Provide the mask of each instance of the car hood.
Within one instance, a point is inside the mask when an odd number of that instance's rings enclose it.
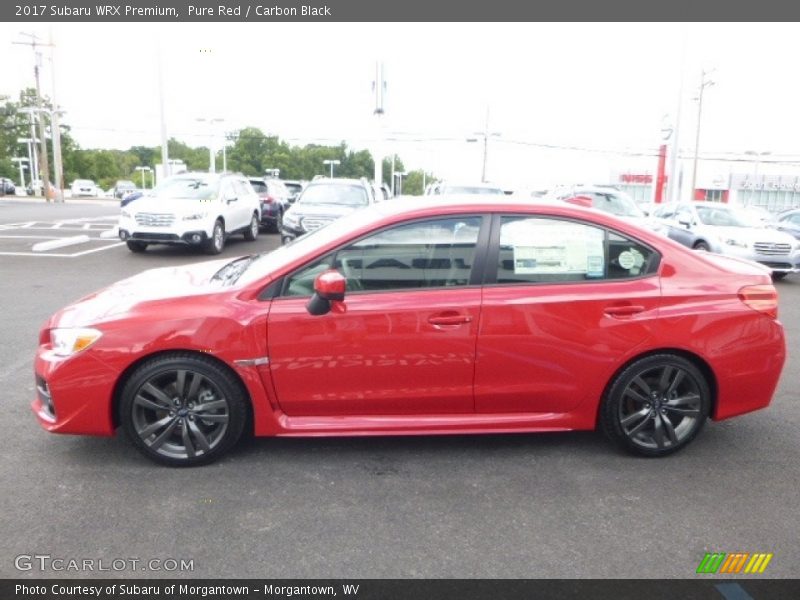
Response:
[[[219,282],[210,280],[212,276],[231,259],[223,259],[182,266],[153,269],[115,283],[99,291],[82,298],[58,312],[51,320],[50,327],[85,327],[112,320],[135,311],[140,305],[183,297],[227,291]]]
[[[287,212],[297,217],[314,216],[338,218],[350,214],[360,207],[337,204],[294,204]]]
[[[148,195],[140,198],[132,209],[132,213],[143,213],[174,214],[181,215],[190,214],[209,209],[215,203],[197,199],[176,199],[160,198]]]

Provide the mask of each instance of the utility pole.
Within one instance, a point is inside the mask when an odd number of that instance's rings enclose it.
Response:
[[[698,98],[698,109],[696,131],[695,150],[694,154],[691,193],[693,198],[695,193],[700,138],[702,111],[703,96],[705,88],[714,85],[715,81],[705,78],[714,71],[707,72],[702,69]]]
[[[490,137],[499,137],[501,133],[495,132],[490,132],[489,127],[490,109],[487,105],[486,114],[485,127],[483,131],[477,132],[474,135],[483,137],[483,152],[482,171],[481,182],[486,182],[487,180],[486,176],[488,157],[488,141]],[[474,142],[478,141],[477,138],[467,138],[466,142]]]
[[[673,129],[668,149],[669,157],[669,165],[667,169],[667,197],[668,201],[673,203],[680,200],[681,174],[681,165],[679,161],[681,118],[683,101],[684,79],[684,75],[686,59],[688,34],[685,25],[682,32],[678,92],[677,101],[675,109]]]
[[[40,176],[41,174],[45,198],[48,202],[50,201],[49,176],[49,169],[44,121],[41,115],[43,110],[41,98],[40,79],[40,73],[42,56],[41,52],[37,51],[37,47],[46,46],[51,45],[40,43],[37,35],[33,33],[20,32],[20,35],[30,38],[30,42],[11,42],[14,44],[30,46],[34,53],[34,67],[36,98],[36,107],[39,113],[39,133],[40,141],[39,154]]]
[[[57,191],[56,198],[63,202],[64,196],[63,166],[62,162],[61,145],[59,116],[61,112],[58,108],[56,97],[55,55],[55,44],[53,38],[53,31],[51,27],[49,43],[51,47],[51,79],[52,103],[51,126],[53,141],[54,175],[54,184]]]
[[[156,51],[158,86],[159,94],[160,120],[161,145],[162,151],[162,168],[161,177],[165,179],[171,175],[171,170],[168,151],[168,141],[165,111],[163,73],[161,46],[161,36],[159,31],[156,37]]]
[[[375,185],[379,187],[383,184],[382,175],[383,151],[382,118],[385,113],[385,107],[384,102],[385,98],[386,86],[383,63],[377,60],[376,65],[375,79],[373,85],[375,104],[373,113],[375,118],[376,139],[374,153],[374,179]]]

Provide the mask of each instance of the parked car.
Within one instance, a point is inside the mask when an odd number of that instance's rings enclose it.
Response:
[[[656,219],[650,216],[626,193],[610,186],[598,186],[579,185],[558,188],[548,195],[546,199],[571,203],[576,205],[594,209],[611,214],[637,225],[666,235],[666,228]]]
[[[305,182],[292,180],[283,180],[283,183],[287,189],[289,193],[289,197],[288,199],[290,204],[294,203],[297,199],[305,186]]]
[[[259,197],[261,208],[261,226],[271,231],[279,233],[282,225],[283,216],[289,205],[289,198],[290,194],[283,182],[274,178],[266,178],[250,177],[249,182]]]
[[[14,183],[11,179],[5,178],[0,178],[0,195],[16,195],[16,187]]]
[[[766,227],[754,225],[752,217],[736,207],[714,202],[703,202],[698,201],[664,205],[653,214],[667,226],[667,236],[689,248],[738,257],[760,263],[771,270],[774,279],[780,279],[791,273],[800,271],[800,243],[789,234]]]
[[[281,230],[282,243],[285,244],[304,234],[329,224],[337,219],[358,209],[374,204],[376,200],[372,186],[366,179],[320,178],[314,180],[307,185],[296,202],[284,214]]]
[[[187,245],[201,247],[209,254],[218,254],[223,250],[226,238],[235,233],[242,232],[246,240],[253,241],[258,237],[260,222],[260,205],[258,196],[244,176],[229,174],[217,175],[205,173],[184,173],[165,180],[145,196],[122,208],[119,223],[119,235],[132,252],[144,252],[149,244]]]
[[[226,453],[246,430],[258,436],[313,436],[496,433],[601,429],[625,450],[660,458],[685,447],[698,435],[707,419],[722,420],[768,406],[775,391],[785,360],[785,332],[777,317],[777,294],[767,271],[752,262],[683,248],[663,237],[607,214],[564,204],[537,204],[483,196],[459,197],[376,203],[268,253],[146,271],[86,297],[57,312],[42,326],[35,362],[36,396],[31,406],[41,426],[50,432],[109,436],[120,426],[138,450],[157,462],[178,466],[207,463]]]
[[[800,209],[792,209],[787,211],[782,212],[774,217],[774,218],[768,225],[773,228],[791,235],[796,239],[800,240]]]
[[[427,185],[425,191],[425,195],[476,195],[505,195],[504,191],[501,187],[488,183],[466,183],[443,181]]]
[[[28,196],[39,195],[43,195],[43,181],[40,179],[35,179],[29,181],[26,187],[26,193]]]
[[[70,185],[71,197],[97,197],[101,195],[101,191],[94,181],[86,179],[77,179]]]
[[[112,197],[122,200],[126,195],[139,191],[137,187],[132,181],[126,180],[118,180],[112,189],[111,192]]]

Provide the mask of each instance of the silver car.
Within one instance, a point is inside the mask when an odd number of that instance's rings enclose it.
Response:
[[[688,247],[755,261],[771,269],[774,279],[780,279],[791,273],[800,271],[800,243],[791,235],[759,225],[752,217],[739,208],[721,203],[696,201],[665,205],[655,210],[654,215],[668,228],[667,235],[672,239]]]

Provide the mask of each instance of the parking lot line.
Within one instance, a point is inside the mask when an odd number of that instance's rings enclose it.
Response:
[[[32,246],[32,250],[35,252],[42,252],[67,246],[82,244],[90,241],[90,237],[87,235],[80,235],[76,236],[65,237],[37,243]]]

